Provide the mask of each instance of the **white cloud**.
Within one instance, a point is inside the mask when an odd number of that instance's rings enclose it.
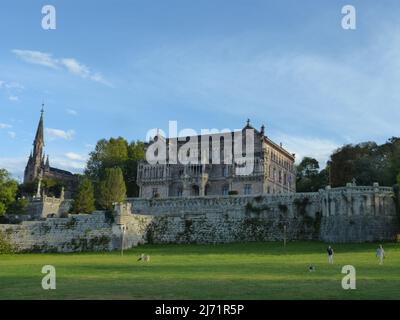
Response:
[[[90,75],[90,72],[88,67],[80,63],[76,60],[72,58],[67,58],[69,59],[61,59],[61,64],[65,66],[69,72],[70,72],[81,77],[86,78]]]
[[[65,130],[50,128],[46,128],[45,130],[46,132],[47,137],[48,135],[49,140],[62,139],[67,140],[71,140],[73,137],[75,133],[75,131],[73,130],[63,131]]]
[[[8,134],[10,138],[15,139],[16,135],[17,134],[13,131],[8,131]]]
[[[12,125],[7,124],[3,123],[0,123],[0,129],[3,129],[12,128]]]
[[[0,88],[3,87],[7,89],[22,89],[20,90],[24,89],[24,86],[17,82],[12,82],[0,81]]]
[[[24,61],[28,63],[41,65],[47,67],[54,69],[64,69],[73,74],[82,78],[91,80],[109,86],[113,86],[98,72],[93,72],[85,65],[77,60],[73,58],[53,58],[52,54],[48,53],[44,53],[39,51],[25,50],[15,49],[11,51],[18,57]]]
[[[55,167],[62,169],[72,171],[70,172],[82,173],[84,170],[86,166],[87,155],[85,155],[73,152],[69,152],[61,156],[50,157],[50,161],[52,166]]]
[[[19,97],[15,94],[18,93],[20,93],[24,88],[24,86],[17,82],[10,82],[2,80],[0,80],[0,90],[3,90],[6,96],[7,96],[10,101],[15,102],[19,101]]]
[[[12,174],[14,178],[17,178],[21,180],[23,176],[23,171],[27,161],[27,157],[16,157],[10,158],[4,157],[0,157],[0,168],[4,168]]]
[[[66,157],[71,160],[84,161],[88,160],[87,159],[87,156],[72,152],[69,152],[65,154]]]
[[[51,54],[38,51],[13,49],[12,52],[18,56],[16,57],[18,57],[24,61],[29,63],[36,64],[56,69],[58,68],[58,60],[53,58]]]
[[[66,112],[70,115],[76,116],[78,114],[76,110],[70,109],[66,109]]]
[[[293,136],[282,134],[273,139],[273,140],[279,143],[281,140],[283,143],[283,148],[287,150],[291,153],[296,153],[296,163],[298,163],[306,156],[314,158],[319,162],[321,169],[325,167],[326,163],[329,159],[331,154],[340,146],[340,143],[327,139],[322,139],[314,137],[305,137]]]
[[[95,73],[94,75],[93,73],[90,77],[91,80],[98,82],[110,87],[113,87],[113,85],[108,81],[99,73]]]
[[[82,173],[85,168],[86,164],[84,161],[81,161],[71,160],[67,158],[63,157],[53,157],[55,158],[50,158],[50,162],[52,167],[54,167],[66,170],[77,173]]]

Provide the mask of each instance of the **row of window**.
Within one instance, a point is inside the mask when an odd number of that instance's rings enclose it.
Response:
[[[270,157],[271,161],[275,161],[276,162],[284,168],[292,171],[293,170],[293,166],[292,162],[288,160],[280,154],[278,152],[274,152],[272,149],[268,149],[267,154],[270,153]]]
[[[252,185],[250,184],[245,184],[244,187],[243,193],[244,195],[248,195],[252,194]],[[224,185],[222,188],[222,195],[227,196],[229,193],[229,187],[228,185]],[[152,197],[156,197],[159,196],[158,189],[159,188],[152,188]],[[183,193],[182,187],[177,190],[177,195],[175,196],[181,197]],[[192,192],[192,195],[198,195],[198,189],[197,190],[197,192]],[[192,190],[195,191],[196,191],[196,190]]]
[[[274,181],[278,181],[281,184],[285,184],[285,185],[289,184],[289,186],[292,182],[292,175],[290,174],[288,174],[282,170],[278,170],[274,167],[270,165],[269,168],[268,176]]]
[[[273,193],[281,193],[286,191],[283,187],[281,188],[274,186],[268,186],[267,192],[268,194]],[[253,193],[252,184],[245,184],[243,190],[243,194],[246,195],[250,195]],[[230,190],[228,185],[224,185],[222,188],[222,195],[225,196],[229,195]],[[196,196],[199,194],[198,191],[198,187],[194,186],[192,191],[191,194],[192,196]],[[158,188],[153,188],[152,191],[152,196],[155,197],[159,196]],[[183,192],[182,188],[178,188],[176,196],[180,198],[183,194]]]

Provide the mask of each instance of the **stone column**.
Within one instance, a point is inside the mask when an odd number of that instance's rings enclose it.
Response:
[[[199,196],[205,196],[205,188],[207,184],[208,180],[208,174],[204,173],[202,173],[201,177],[199,193]]]
[[[63,201],[64,201],[65,195],[65,191],[63,186],[61,190],[60,200]]]
[[[42,178],[43,177],[39,176],[38,187],[37,186],[36,198],[41,198],[41,188]]]
[[[183,174],[182,180],[183,186],[182,195],[183,197],[187,197],[190,196],[190,176],[188,176],[185,168],[184,176]]]

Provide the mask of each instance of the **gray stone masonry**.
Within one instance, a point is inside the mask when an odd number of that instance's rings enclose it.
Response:
[[[391,188],[380,187],[376,184],[371,187],[360,187],[349,185],[343,188],[330,189],[329,187],[316,193],[293,193],[274,195],[244,196],[219,196],[143,199],[137,198],[129,199],[124,203],[116,205],[113,214],[97,211],[91,214],[70,215],[66,218],[48,218],[43,221],[25,221],[20,224],[0,225],[0,236],[14,246],[16,251],[25,252],[60,252],[105,251],[120,249],[122,244],[127,249],[143,243],[219,243],[257,241],[282,241],[285,237],[288,241],[299,240],[318,240],[331,243],[350,242],[393,241],[400,232],[399,215],[395,203],[395,196]]]

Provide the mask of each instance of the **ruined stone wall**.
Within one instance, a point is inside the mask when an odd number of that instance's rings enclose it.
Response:
[[[1,238],[4,238],[19,251],[60,252],[103,251],[132,247],[142,243],[215,243],[261,241],[281,241],[286,237],[287,241],[296,240],[320,240],[331,243],[344,242],[357,242],[394,240],[400,232],[400,218],[396,208],[392,189],[375,186],[371,187],[361,187],[349,186],[342,188],[321,190],[317,193],[298,193],[275,195],[245,196],[168,198],[148,199],[133,198],[115,206],[114,213],[96,212],[90,214],[70,215],[66,218],[48,218],[43,221],[25,221],[20,224],[8,225],[0,225]]]
[[[372,187],[358,187],[349,184],[346,188],[328,189],[315,193],[296,193],[276,195],[209,197],[196,197],[157,199],[128,199],[132,209],[133,214],[149,215],[154,217],[148,231],[148,241],[156,243],[209,243],[243,241],[267,241],[282,240],[286,236],[286,240],[320,240],[330,242],[355,242],[393,240],[400,231],[399,220],[395,205],[393,192],[391,188],[380,187],[376,185]]]
[[[109,251],[121,248],[122,240],[120,227],[115,222],[115,217],[104,212],[98,211],[91,214],[87,214],[71,215],[67,218],[48,218],[44,221],[25,221],[20,224],[6,224],[0,225],[0,232],[7,242],[12,245],[15,251],[20,252],[69,252],[92,251]],[[144,242],[145,231],[148,225],[149,217],[142,217],[138,215],[132,216],[131,214],[125,221],[127,228],[124,235],[124,248],[130,248]]]
[[[140,199],[130,199],[133,214],[137,213],[153,216],[153,220],[149,227],[147,234],[147,241],[155,243],[218,243],[242,241],[271,241],[282,240],[285,236],[289,240],[314,240],[319,239],[319,226],[321,222],[322,210],[319,200],[319,193],[313,194],[297,194],[253,196],[240,196],[184,198],[154,199],[150,200]]]
[[[26,211],[26,216],[29,216],[31,220],[36,219],[45,218],[51,215],[57,216],[61,216],[69,211],[72,205],[72,199],[65,199],[50,197],[45,196],[45,197],[38,199],[34,199],[30,200],[27,206]]]
[[[320,235],[321,240],[329,242],[357,242],[380,241],[393,240],[400,231],[400,220],[399,215],[396,209],[394,194],[391,188],[379,187],[376,185],[372,187],[355,187],[349,186],[345,188],[339,188],[328,190],[321,194],[322,214],[323,214]]]

